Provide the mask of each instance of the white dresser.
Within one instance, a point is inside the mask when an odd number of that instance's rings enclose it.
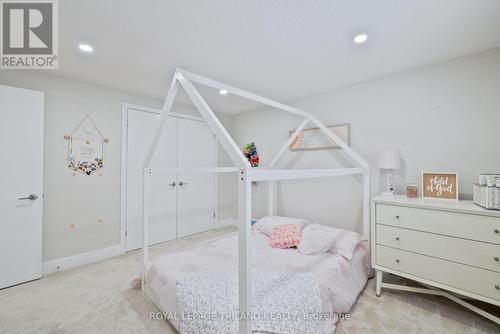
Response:
[[[475,205],[470,201],[456,201],[418,198],[412,199],[402,196],[380,196],[372,199],[371,242],[372,265],[376,271],[376,292],[379,297],[382,288],[387,288],[438,295],[448,298],[500,324],[500,319],[464,301],[463,296],[480,300],[496,305],[500,305],[500,212],[487,210]],[[428,289],[403,286],[383,282],[383,271],[411,279],[425,285]]]

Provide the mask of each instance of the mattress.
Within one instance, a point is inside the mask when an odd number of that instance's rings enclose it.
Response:
[[[252,234],[252,244],[253,248],[252,259],[254,270],[274,272],[312,272],[315,280],[320,290],[322,310],[323,314],[344,314],[348,313],[365,285],[370,271],[368,245],[366,241],[362,241],[356,248],[353,258],[349,261],[337,254],[327,253],[312,256],[300,254],[296,249],[277,249],[270,246],[269,237],[253,229]],[[238,273],[238,236],[236,232],[197,244],[194,248],[184,249],[165,253],[155,258],[147,264],[145,277],[148,293],[152,299],[162,311],[169,314],[168,318],[174,327],[178,328],[178,322],[173,315],[177,313],[176,288],[176,280],[184,275],[212,272]],[[322,322],[323,333],[334,333],[337,317],[332,316]]]

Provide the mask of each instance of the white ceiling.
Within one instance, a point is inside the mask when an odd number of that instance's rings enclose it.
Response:
[[[204,1],[186,0],[173,1],[169,0],[60,0],[60,75],[77,79],[111,86],[145,95],[163,98],[176,66],[180,67],[280,101],[286,101],[330,90],[336,87],[403,70],[495,47],[500,45],[500,0],[494,0],[348,0],[318,0],[314,1],[270,0],[251,1],[221,0]],[[214,109],[224,112],[236,112],[255,108],[254,103],[247,103],[233,97],[217,98]],[[369,35],[369,41],[361,46],[352,44],[353,35],[362,31]],[[94,45],[95,53],[91,55],[81,54],[76,47],[81,41]]]

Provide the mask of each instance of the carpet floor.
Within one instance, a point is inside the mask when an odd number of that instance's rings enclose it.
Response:
[[[158,333],[167,334],[176,333],[165,320],[150,320],[150,312],[157,312],[156,307],[147,300],[139,290],[131,289],[129,285],[131,278],[137,276],[142,264],[142,252],[135,251],[97,263],[50,275],[37,280],[6,289],[0,290],[0,333],[11,334],[60,334],[66,333],[99,334],[154,334]],[[500,326],[477,315],[466,309],[440,297],[383,290],[381,297],[376,297],[374,291],[374,280],[370,279],[353,308],[350,319],[339,322],[336,334],[377,333],[500,333]],[[166,251],[187,247],[202,240],[218,237],[231,231],[227,228],[207,232],[165,243],[151,248],[151,257]]]

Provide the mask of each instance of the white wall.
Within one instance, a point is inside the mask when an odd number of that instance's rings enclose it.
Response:
[[[420,182],[420,172],[425,171],[455,171],[459,173],[459,189],[462,197],[471,198],[473,183],[480,172],[500,172],[500,48],[388,76],[289,103],[312,113],[327,124],[350,123],[352,127],[352,147],[371,164],[371,194],[377,194],[380,190],[379,172],[376,165],[377,152],[382,148],[394,146],[402,148],[404,167],[396,181],[398,190],[402,192],[407,181]],[[361,179],[354,177],[283,182],[279,191],[279,214],[302,217],[357,229],[361,227]],[[232,120],[232,131],[239,145],[255,140],[264,165],[270,161],[288,137],[288,131],[300,124],[300,119],[280,112],[271,113],[268,108],[236,115]],[[334,163],[346,165],[337,150],[300,152],[292,161],[290,153],[285,159],[288,165],[299,168],[316,167],[327,167]],[[260,216],[265,213],[266,192],[264,186],[258,185],[256,194],[254,215]]]
[[[47,261],[107,247],[120,244],[120,201],[121,121],[122,103],[127,102],[157,107],[161,105],[159,100],[140,96],[113,89],[55,77],[37,71],[1,71],[0,84],[38,90],[45,93],[44,185],[43,249],[43,261]],[[70,133],[87,113],[92,117],[101,131],[110,141],[104,148],[104,166],[102,177],[97,174],[89,176],[79,174],[75,175],[66,167],[68,143],[62,136]]]

